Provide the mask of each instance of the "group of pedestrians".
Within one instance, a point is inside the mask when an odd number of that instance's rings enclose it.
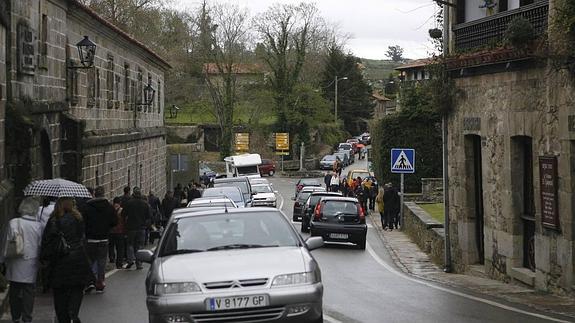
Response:
[[[136,269],[142,269],[142,265],[134,254],[144,245],[147,233],[154,221],[160,222],[162,218],[162,211],[171,213],[172,209],[162,204],[152,191],[146,198],[138,187],[124,189],[124,195],[114,198],[111,204],[105,197],[104,187],[97,187],[92,193],[92,198],[84,199],[69,197],[42,200],[38,197],[25,197],[18,207],[18,215],[9,221],[3,236],[0,260],[4,265],[7,279],[10,283],[9,296],[11,314],[13,322],[31,322],[37,281],[39,276],[44,291],[52,289],[54,306],[57,319],[60,323],[80,322],[78,315],[84,294],[94,291],[104,292],[105,287],[105,276],[107,259],[118,268],[129,269],[136,265]]]
[[[395,227],[396,230],[400,225],[400,198],[399,194],[395,188],[393,187],[392,183],[388,183],[382,188],[380,188],[378,194],[375,199],[380,216],[383,229],[392,231]]]
[[[331,173],[327,172],[324,177],[324,183],[326,186],[326,190],[330,192],[341,192],[344,197],[353,197],[357,198],[366,214],[371,210],[375,210],[375,201],[378,191],[378,183],[374,176],[370,176],[363,178],[359,177],[349,180],[340,177],[337,172]]]

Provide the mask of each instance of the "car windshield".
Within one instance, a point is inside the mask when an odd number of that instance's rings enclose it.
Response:
[[[332,161],[336,159],[336,156],[334,155],[329,155],[331,156],[326,156],[322,159],[325,161]]]
[[[324,216],[336,216],[344,214],[351,215],[357,215],[358,211],[357,206],[355,202],[343,201],[326,201],[322,208],[322,212]]]
[[[326,196],[327,195],[311,195],[310,199],[309,200],[309,204],[310,206],[314,206],[317,205],[318,201],[322,198]]]
[[[310,196],[312,192],[302,192],[298,195],[298,199],[301,203],[301,201],[306,201],[309,196]]]
[[[301,185],[308,186],[320,186],[320,183],[317,181],[313,179],[302,179],[300,182]]]
[[[254,185],[253,184],[252,189],[255,193],[273,193],[273,192],[269,185]]]
[[[222,182],[216,183],[215,182],[214,187],[236,187],[240,189],[240,190],[244,195],[249,193],[248,189],[247,182],[243,181],[230,181],[228,182]]]
[[[169,226],[162,241],[159,252],[160,257],[179,254],[210,251],[252,248],[299,246],[300,243],[288,223],[279,212],[258,212],[256,213],[238,213],[212,214],[204,216],[195,216],[180,218]]]
[[[340,144],[339,146],[339,150],[340,149],[350,150],[352,147],[352,145],[350,144]]]
[[[255,165],[251,166],[236,167],[237,172],[240,176],[243,175],[255,174],[259,173],[258,171],[258,167]]]
[[[234,187],[221,187],[217,188],[209,188],[205,190],[204,191],[202,197],[218,197],[225,196],[237,203],[243,203],[243,200],[242,195],[239,191],[239,190]]]

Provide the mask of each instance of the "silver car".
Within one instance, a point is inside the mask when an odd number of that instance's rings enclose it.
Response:
[[[323,322],[322,307],[323,289],[320,268],[309,251],[323,246],[323,238],[315,237],[303,241],[281,211],[271,208],[257,208],[241,209],[233,209],[186,213],[180,213],[174,216],[155,251],[140,250],[137,255],[140,260],[151,264],[146,280],[147,302],[149,322]]]

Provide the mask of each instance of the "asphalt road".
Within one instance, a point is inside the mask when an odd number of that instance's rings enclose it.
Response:
[[[424,282],[405,275],[396,269],[374,228],[370,225],[368,236],[368,245],[365,251],[346,244],[330,245],[314,251],[314,255],[320,264],[325,287],[324,302],[325,322],[366,322],[505,322],[545,322],[550,321],[567,322],[528,309],[466,292]],[[85,296],[81,313],[82,322],[99,323],[147,322],[147,313],[145,302],[144,281],[147,268],[143,270],[123,270],[111,272],[107,280],[107,287],[105,293]],[[281,197],[279,202],[283,211],[291,220],[293,204],[291,200],[296,179],[280,178],[270,178]],[[352,168],[365,167],[365,161],[355,163]],[[299,233],[299,223],[293,223]]]

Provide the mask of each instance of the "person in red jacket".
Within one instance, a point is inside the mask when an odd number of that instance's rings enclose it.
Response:
[[[121,205],[122,201],[121,197],[116,197],[113,201],[113,205],[115,212],[117,220],[117,225],[112,228],[110,232],[109,247],[109,254],[110,262],[116,264],[116,268],[120,269],[124,265],[126,253],[126,222]]]

